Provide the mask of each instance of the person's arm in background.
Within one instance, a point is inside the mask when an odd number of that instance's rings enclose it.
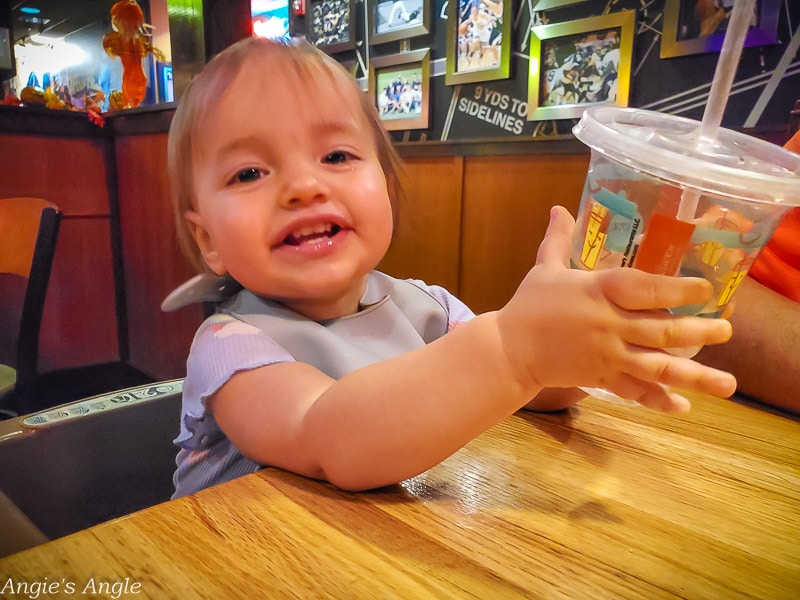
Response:
[[[733,337],[725,344],[705,347],[696,358],[699,362],[733,373],[737,379],[739,392],[774,406],[800,414],[800,304],[773,291],[749,277],[742,282],[736,294],[734,312],[730,318],[733,328]]]

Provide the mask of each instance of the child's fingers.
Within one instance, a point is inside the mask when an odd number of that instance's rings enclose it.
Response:
[[[654,385],[645,387],[645,392],[638,400],[639,403],[649,408],[668,413],[685,413],[689,411],[691,407],[691,403],[688,399],[681,395],[672,391],[667,386]]]
[[[726,305],[722,313],[721,318],[725,319],[729,319],[733,314],[735,310],[735,298],[732,298]]]
[[[567,210],[560,206],[553,206],[550,211],[550,221],[543,240],[538,249],[536,265],[554,264],[568,267],[572,244],[572,238],[575,225],[575,221]]]
[[[730,340],[732,333],[732,328],[729,321],[722,319],[714,319],[699,317],[677,317],[665,312],[649,312],[644,316],[636,316],[622,320],[622,339],[631,344],[647,348],[679,348],[724,343]]]
[[[640,380],[662,384],[673,387],[689,389],[710,394],[721,397],[728,397],[736,391],[736,378],[729,373],[703,365],[690,359],[671,355],[664,352],[641,349],[632,349],[633,357],[623,369],[626,373]]]
[[[670,413],[684,413],[689,411],[691,407],[689,400],[679,394],[673,392],[665,385],[640,380],[628,375],[623,374],[611,389],[615,393],[621,397],[635,401],[649,408]]]
[[[600,272],[603,291],[608,299],[625,310],[641,310],[704,303],[710,298],[713,289],[710,283],[700,278],[688,277],[675,277],[649,274],[635,269],[618,268]]]

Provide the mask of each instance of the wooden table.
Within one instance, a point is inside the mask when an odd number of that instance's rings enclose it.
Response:
[[[352,494],[272,468],[39,546],[0,560],[0,585],[43,582],[61,587],[42,597],[87,597],[90,592],[107,592],[100,597],[145,598],[402,598],[736,598],[793,599],[800,596],[800,422],[732,401],[696,396],[692,413],[679,417],[588,399],[568,412],[550,415],[518,413],[485,433],[439,466],[403,484],[375,492]],[[0,597],[14,597],[0,586]]]

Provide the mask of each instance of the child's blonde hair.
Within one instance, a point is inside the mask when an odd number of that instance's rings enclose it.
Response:
[[[252,37],[240,41],[229,47],[213,58],[193,80],[182,97],[170,126],[168,142],[168,157],[172,202],[178,238],[183,253],[197,272],[207,271],[206,267],[185,217],[186,212],[195,209],[193,162],[198,151],[197,135],[208,117],[218,108],[221,98],[237,76],[243,65],[252,60],[259,60],[263,65],[262,72],[268,78],[271,61],[285,61],[295,71],[311,78],[320,71],[332,74],[343,73],[357,92],[360,103],[359,109],[363,112],[372,130],[380,163],[385,175],[395,220],[398,203],[402,201],[402,162],[379,118],[375,107],[350,74],[336,61],[304,40],[278,41]]]

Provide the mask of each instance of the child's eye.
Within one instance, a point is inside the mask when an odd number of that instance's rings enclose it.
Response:
[[[237,172],[231,180],[230,183],[247,183],[256,181],[264,175],[263,171],[253,167],[247,168]]]
[[[341,164],[346,162],[350,159],[350,155],[343,151],[335,151],[330,153],[325,157],[324,162],[331,164]]]

